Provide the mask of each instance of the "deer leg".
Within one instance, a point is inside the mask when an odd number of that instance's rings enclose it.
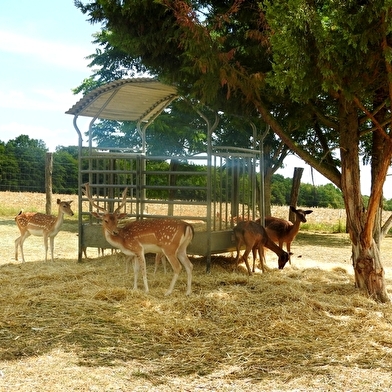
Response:
[[[255,245],[252,249],[253,261],[253,266],[252,271],[254,274],[255,270],[255,264],[257,257],[257,250],[258,250],[256,246]],[[261,259],[261,255],[260,258],[260,262],[262,263]]]
[[[165,275],[167,272],[167,261],[165,256],[163,255],[162,254],[161,262],[163,266],[164,272]]]
[[[137,284],[138,279],[138,275],[140,267],[138,259],[135,257],[133,260],[134,279],[134,285],[133,289],[136,290],[137,290],[137,288],[138,282]]]
[[[45,262],[47,262],[48,245],[48,237],[45,233],[43,236],[44,245],[45,253]]]
[[[175,286],[177,280],[181,271],[182,267],[176,255],[175,254],[167,253],[164,252],[168,260],[172,267],[174,274],[168,289],[165,294],[165,296],[167,296],[171,294]]]
[[[17,244],[19,244],[21,252],[22,260],[22,262],[25,262],[24,254],[23,249],[23,244],[26,238],[27,238],[30,236],[30,232],[28,231],[26,231],[25,234],[21,235],[15,242],[16,248],[15,257],[17,261]]]
[[[191,290],[192,278],[193,264],[192,264],[187,255],[186,251],[187,243],[184,247],[180,247],[180,248],[177,253],[177,256],[181,263],[184,267],[187,273],[187,289],[186,294],[188,297],[191,293],[192,289]]]
[[[135,258],[132,256],[130,256],[126,258],[125,263],[125,268],[126,266],[125,271],[127,275],[129,272],[129,267],[132,262],[132,260]],[[134,260],[134,264],[136,261],[137,260]]]
[[[52,236],[50,238],[49,236],[50,245],[51,257],[51,261],[54,262],[54,238],[56,237]]]
[[[163,253],[157,253],[155,257],[155,261],[154,274],[156,274],[158,267],[159,263],[161,262],[163,266],[165,275],[167,271],[166,268],[166,258]]]
[[[265,250],[262,244],[260,244],[258,250],[260,261],[262,272],[264,273],[266,268],[265,259]]]
[[[242,242],[240,238],[236,237],[236,248],[237,254],[235,262],[236,268],[238,267],[239,261],[241,255],[240,254],[240,249],[242,245]]]
[[[18,250],[20,242],[21,236],[19,237],[15,240],[15,260],[18,260]]]
[[[136,291],[137,287],[138,273],[141,267],[142,270],[142,274],[145,291],[147,294],[149,290],[148,285],[146,271],[146,263],[144,254],[143,252],[140,254],[136,255],[136,257],[134,257],[134,288]]]
[[[252,274],[248,261],[248,257],[251,250],[247,247],[242,257],[245,262],[248,272],[249,275],[253,275]]]
[[[286,245],[287,252],[289,255],[289,263],[291,266],[291,257],[292,253],[290,252],[291,246],[291,242],[287,242]]]

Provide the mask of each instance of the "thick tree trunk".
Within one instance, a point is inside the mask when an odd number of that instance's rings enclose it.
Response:
[[[382,193],[372,187],[371,199],[367,211],[363,205],[360,186],[359,145],[359,132],[357,108],[352,103],[346,101],[342,95],[339,100],[340,142],[342,169],[342,190],[344,198],[347,215],[347,224],[350,237],[352,244],[352,256],[355,275],[355,286],[364,291],[377,300],[383,302],[389,302],[390,300],[387,292],[382,265],[378,248],[373,238],[373,231],[377,209]]]
[[[352,254],[355,277],[355,283],[357,287],[365,291],[376,300],[382,302],[391,302],[387,292],[385,283],[384,272],[380,260],[379,250],[377,244],[373,241],[372,246],[366,250],[361,246],[359,241],[356,245],[353,244],[352,248],[353,254]]]

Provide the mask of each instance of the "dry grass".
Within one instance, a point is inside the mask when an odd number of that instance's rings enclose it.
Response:
[[[0,251],[0,391],[262,391],[389,391],[392,387],[392,305],[377,304],[354,289],[348,238],[343,234],[300,233],[293,245],[294,253],[293,264],[278,272],[275,255],[268,254],[267,264],[272,271],[248,278],[242,265],[237,271],[231,257],[214,257],[210,274],[205,274],[205,260],[194,258],[193,295],[185,298],[186,274],[182,273],[172,296],[167,298],[163,295],[170,282],[171,272],[164,274],[162,269],[153,275],[153,259],[149,263],[150,294],[132,290],[132,273],[126,276],[124,257],[120,254],[95,258],[96,250],[89,250],[90,258],[82,263],[76,263],[77,224],[70,219],[55,239],[55,262],[43,263],[42,238],[30,237],[25,244],[26,264],[13,261],[14,240],[18,233],[12,218],[3,216],[0,221],[2,244]],[[392,249],[392,239],[388,238],[382,243],[388,290],[392,290],[391,262],[388,256]]]

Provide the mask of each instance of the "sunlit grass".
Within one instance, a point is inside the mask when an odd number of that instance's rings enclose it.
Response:
[[[346,226],[344,221],[340,220],[339,219],[338,223],[327,223],[323,222],[311,223],[305,223],[301,225],[301,231],[309,231],[325,233],[345,233],[346,231]]]

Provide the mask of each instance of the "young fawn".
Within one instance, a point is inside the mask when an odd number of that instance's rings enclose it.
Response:
[[[235,237],[237,253],[236,261],[237,265],[240,258],[240,249],[243,244],[246,248],[242,258],[244,259],[249,275],[252,275],[248,261],[249,254],[252,250],[253,256],[253,273],[255,270],[255,260],[257,256],[257,252],[258,250],[262,271],[265,272],[265,257],[264,248],[268,248],[278,255],[278,267],[282,270],[289,259],[289,255],[272,241],[268,236],[266,230],[260,224],[253,221],[240,221],[233,229]]]

